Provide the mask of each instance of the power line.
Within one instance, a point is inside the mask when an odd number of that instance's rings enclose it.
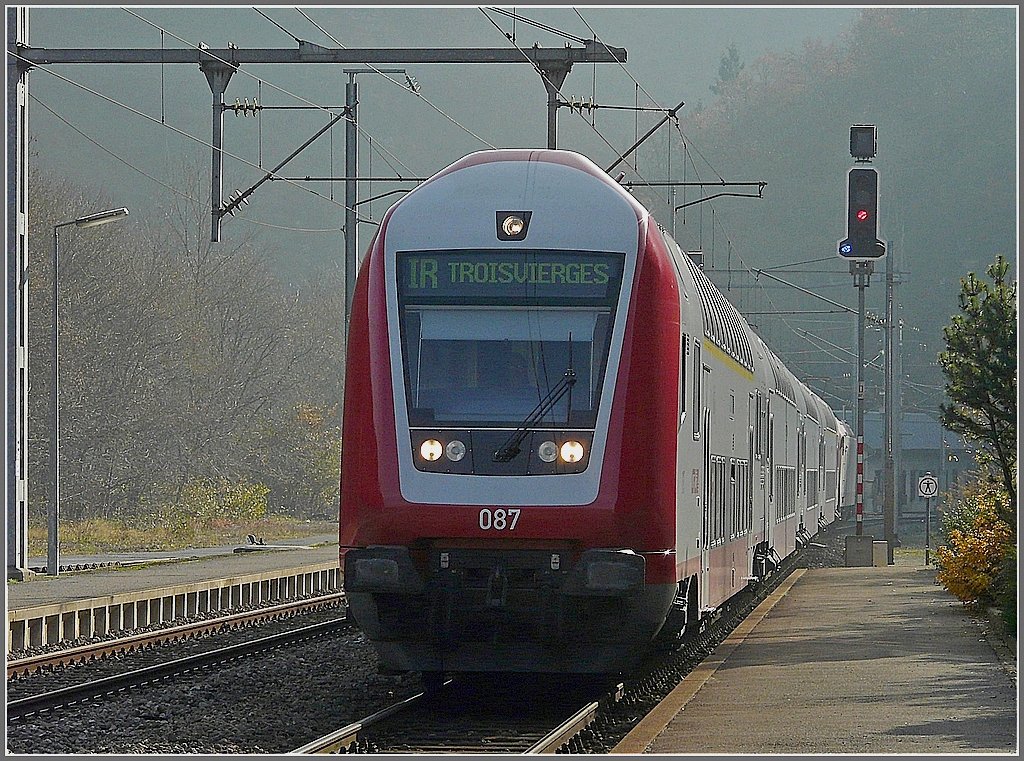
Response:
[[[306,99],[290,91],[280,87],[249,72],[238,68],[239,71],[253,79],[261,86],[265,84],[295,99],[305,103],[315,109],[323,111],[333,118],[337,116],[331,109],[322,106]],[[132,15],[153,27],[160,30],[162,34],[167,33],[174,37],[179,41],[195,49],[203,49],[200,45],[191,42],[164,29],[158,25],[127,9],[124,9]],[[385,74],[377,70],[379,74],[393,83],[399,86],[404,90],[408,88]],[[414,172],[396,157],[388,151],[388,152],[396,162],[402,165],[411,174]],[[232,64],[215,55],[210,54],[208,50],[205,52],[212,58],[228,65]],[[298,11],[325,34],[330,37],[330,35],[320,27],[300,10]],[[365,129],[362,125],[356,124],[357,130],[365,133],[368,138],[373,137]],[[298,43],[302,42],[299,38],[292,35],[285,30]],[[379,150],[387,150],[382,145]],[[345,48],[339,44],[340,47]]]
[[[80,136],[127,167],[175,194],[193,203],[200,204],[199,200],[168,184],[131,163],[90,136],[78,127],[66,119],[40,99],[34,93],[30,93],[31,99]],[[325,233],[342,231],[344,228],[301,228],[270,223],[240,215],[238,219],[253,224],[296,232]]]
[[[113,98],[57,73],[47,66],[40,69],[51,76],[143,118],[205,147],[213,148],[212,144],[194,136],[167,123],[162,123],[157,119]],[[324,195],[285,178],[279,178],[301,190],[324,200],[340,208],[346,208],[344,204],[339,203]],[[223,154],[253,168],[262,170],[262,168],[248,160],[222,149]],[[15,53],[8,51],[9,55],[28,63],[32,63]]]
[[[487,9],[493,12],[501,14],[522,22],[552,33],[572,41],[584,44],[588,41],[555,28],[501,8],[492,6]],[[505,34],[510,41],[514,41],[512,36]]]
[[[481,12],[496,29],[512,43],[513,47],[521,53],[528,61],[533,62],[523,49],[514,42],[501,28],[496,22],[487,15],[486,9],[480,8]],[[610,149],[618,156],[618,151],[604,134],[593,124],[587,122],[581,111],[579,115],[583,120],[602,141]],[[561,88],[557,87],[535,63],[534,68],[540,75],[544,81],[548,83],[564,101],[566,96],[561,92]],[[615,61],[621,64],[609,46],[601,42],[602,46],[610,53]],[[646,180],[637,172],[635,173],[646,182]]]
[[[269,17],[258,8],[253,7],[253,10],[265,19],[290,37],[297,43],[301,43],[302,40],[290,32],[280,24]]]
[[[437,106],[419,92],[413,93],[436,111],[479,142],[495,150],[496,146],[476,134],[471,130],[460,123],[442,109]],[[298,7],[294,9],[299,13],[342,49],[348,49]],[[366,64],[370,68],[394,83],[406,89],[404,85],[388,77],[370,64]]]

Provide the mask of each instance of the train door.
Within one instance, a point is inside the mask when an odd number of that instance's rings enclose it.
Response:
[[[762,479],[766,487],[764,491],[765,497],[764,521],[763,525],[764,538],[770,548],[773,544],[772,531],[772,512],[774,497],[773,463],[774,447],[774,418],[771,408],[771,395],[769,394],[766,400],[766,429],[765,433],[766,439],[765,454],[762,466]]]
[[[703,607],[707,607],[705,603],[710,599],[710,554],[712,510],[713,508],[711,446],[712,420],[711,405],[708,397],[711,392],[710,381],[710,368],[701,364],[700,387],[700,414],[702,419],[703,437],[703,494],[701,540],[701,578],[700,599]]]
[[[748,408],[748,456],[745,477],[742,487],[744,496],[740,503],[743,516],[741,520],[742,530],[746,537],[747,550],[746,557],[746,566],[748,570],[752,568],[752,560],[754,544],[752,535],[754,531],[753,520],[753,470],[755,466],[756,441],[756,430],[759,412],[755,399],[755,395],[752,391],[749,395]]]

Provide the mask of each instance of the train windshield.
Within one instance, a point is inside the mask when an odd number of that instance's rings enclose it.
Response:
[[[538,422],[539,427],[591,428],[595,425],[607,360],[616,303],[621,285],[624,256],[606,253],[474,251],[399,254],[399,294],[404,372],[411,425],[435,427],[516,427],[548,397],[570,369],[577,381]]]

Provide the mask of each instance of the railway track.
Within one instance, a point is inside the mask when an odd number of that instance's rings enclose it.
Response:
[[[111,656],[119,656],[142,651],[163,645],[220,633],[266,621],[282,620],[296,615],[338,606],[344,602],[345,596],[343,592],[330,594],[181,625],[44,653],[13,659],[7,662],[7,679],[35,674],[45,671],[95,661]]]
[[[420,693],[295,749],[292,754],[331,753],[607,753],[766,598],[799,566],[805,550],[792,555],[780,569],[749,594],[741,595],[696,631],[652,654],[628,681],[603,685],[578,683],[565,690],[568,677],[561,677],[559,686],[510,682],[510,674],[488,681],[449,680],[435,695]]]
[[[611,691],[580,680],[567,684],[565,678],[541,679],[512,675],[497,677],[449,680],[437,692],[421,692],[363,719],[295,749],[294,754],[361,753],[511,753],[536,754],[557,752],[594,721],[600,710],[602,692],[616,699],[623,693],[621,684]]]
[[[174,660],[12,700],[7,701],[7,718],[9,723],[40,712],[52,710],[165,680],[175,676],[228,663],[238,659],[350,630],[351,626],[347,619],[319,623],[266,637],[180,658]]]

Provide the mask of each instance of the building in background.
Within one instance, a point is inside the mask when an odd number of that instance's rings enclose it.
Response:
[[[900,448],[895,488],[897,532],[923,533],[926,508],[925,500],[918,496],[917,486],[920,476],[930,473],[939,479],[939,496],[931,501],[933,531],[937,524],[939,508],[944,504],[944,494],[963,480],[965,472],[976,470],[977,464],[972,448],[961,435],[945,429],[936,418],[923,413],[903,413],[900,423],[894,427],[900,441],[893,443]],[[865,515],[882,515],[884,492],[884,418],[881,412],[866,411],[864,417],[865,447],[864,473]]]

